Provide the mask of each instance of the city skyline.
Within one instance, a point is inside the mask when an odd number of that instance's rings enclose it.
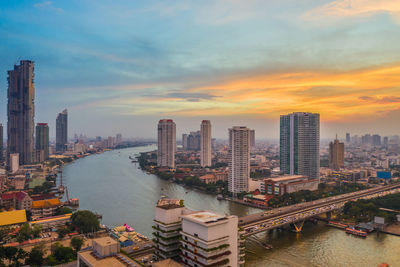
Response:
[[[257,139],[279,138],[279,115],[299,111],[321,113],[321,138],[334,138],[336,133],[343,137],[347,131],[357,135],[378,130],[381,136],[399,133],[399,125],[392,122],[400,117],[398,92],[399,56],[399,42],[395,37],[400,29],[396,11],[400,10],[400,4],[381,0],[379,4],[369,0],[343,1],[300,1],[293,8],[292,1],[261,1],[231,2],[228,9],[222,3],[211,1],[192,3],[177,1],[170,3],[149,2],[142,3],[118,2],[110,10],[106,1],[80,3],[71,1],[19,1],[15,3],[1,3],[0,20],[1,46],[5,56],[0,64],[0,106],[4,107],[0,115],[0,123],[6,126],[6,72],[20,59],[35,60],[36,113],[35,121],[49,122],[51,139],[55,136],[55,114],[68,107],[71,122],[68,134],[83,133],[89,136],[107,136],[119,132],[128,137],[154,137],[153,126],[160,118],[169,117],[178,124],[177,135],[196,127],[199,120],[208,119],[213,122],[213,137],[227,139],[226,130],[233,125],[245,125],[257,131]],[[100,120],[113,127],[101,128]],[[92,13],[103,14],[98,18]]]

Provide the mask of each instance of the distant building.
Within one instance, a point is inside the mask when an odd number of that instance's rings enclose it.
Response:
[[[182,146],[183,150],[187,150],[188,146],[188,135],[186,134],[182,134]]]
[[[34,161],[34,99],[35,94],[34,79],[34,61],[22,60],[19,65],[15,65],[13,70],[8,71],[8,104],[7,143],[7,155],[18,153],[19,155],[19,162],[21,165],[30,164]]]
[[[56,121],[56,151],[59,152],[65,152],[67,148],[68,140],[68,113],[67,109],[65,109],[60,113],[58,115]]]
[[[228,187],[228,191],[234,193],[248,192],[249,187],[250,167],[250,129],[244,126],[233,126],[229,131],[229,168]]]
[[[116,133],[116,145],[118,145],[122,143],[122,134],[118,133],[117,135]]]
[[[342,168],[344,168],[344,143],[340,142],[337,138],[332,142],[330,142],[329,147],[329,167],[334,170],[338,170]]]
[[[32,202],[31,208],[32,216],[38,218],[48,217],[56,215],[57,208],[58,209],[61,205],[61,201],[57,198],[52,198],[54,199],[49,199],[33,201]]]
[[[373,144],[372,143],[372,136],[369,134],[365,134],[367,135],[362,136],[361,141],[363,145]]]
[[[190,134],[188,136],[187,146],[187,150],[193,150],[197,151],[200,150],[201,146],[201,133],[200,131],[196,131],[194,132],[190,132]]]
[[[381,144],[381,136],[377,134],[376,134],[372,136],[372,144],[375,146],[380,146]]]
[[[287,115],[281,115],[280,120],[280,169],[284,174],[297,175],[304,175],[312,179],[319,179],[320,157],[319,153],[320,149],[320,114],[297,112]]]
[[[346,142],[349,143],[351,142],[351,138],[350,133],[346,133]]]
[[[17,225],[21,225],[27,222],[26,213],[26,211],[24,210],[14,210],[12,211],[8,211],[0,212],[0,227],[10,226]]]
[[[170,119],[164,119],[159,121],[158,126],[158,139],[157,162],[157,166],[164,167],[175,168],[175,162],[176,140],[176,124]]]
[[[36,128],[36,151],[39,152],[39,157],[37,158],[37,162],[42,162],[48,159],[49,155],[49,128],[47,123],[37,123]]]
[[[114,140],[112,136],[108,136],[107,141],[107,147],[110,148],[114,147]]]
[[[250,130],[250,147],[253,148],[255,147],[255,130],[253,129],[254,130]]]
[[[200,162],[202,167],[210,166],[212,165],[211,158],[212,153],[211,142],[211,124],[209,120],[203,120],[200,127],[201,127],[201,143],[200,158]]]
[[[207,211],[198,212],[181,216],[182,217],[181,246],[181,258],[183,263],[187,266],[239,266],[238,247],[238,216],[225,216]],[[244,264],[244,257],[239,260]]]
[[[265,179],[265,192],[267,196],[281,196],[286,193],[291,193],[303,190],[307,190],[314,191],[318,190],[319,179],[308,179],[308,177],[300,175],[293,175],[291,176],[284,176],[272,178]]]
[[[387,146],[389,142],[389,139],[386,135],[383,140],[383,144],[386,146]]]

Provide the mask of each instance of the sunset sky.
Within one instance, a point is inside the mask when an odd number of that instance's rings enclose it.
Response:
[[[126,137],[156,137],[156,123],[162,118],[172,118],[177,122],[177,134],[199,129],[201,119],[210,119],[213,125],[213,135],[218,138],[227,138],[227,128],[236,125],[245,125],[256,130],[257,139],[279,138],[279,115],[299,111],[321,113],[321,138],[333,138],[337,132],[342,138],[347,131],[353,134],[376,133],[384,135],[400,134],[400,1],[390,0],[237,0],[203,1],[65,0],[42,1],[37,0],[9,0],[0,2],[0,123],[6,124],[7,71],[22,59],[35,60],[36,102],[35,122],[48,122],[54,137],[56,114],[67,107],[69,111],[70,135],[84,133],[89,136],[122,134]]]

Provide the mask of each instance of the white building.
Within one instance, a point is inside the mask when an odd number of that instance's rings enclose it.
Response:
[[[181,258],[185,265],[190,266],[238,266],[238,216],[223,216],[207,211],[202,211],[195,213],[182,216],[182,237],[181,241],[182,245],[181,250]]]
[[[236,193],[245,192],[249,192],[250,162],[250,129],[244,126],[235,126],[229,130],[229,165],[228,188],[229,192]]]
[[[19,167],[19,153],[12,153],[14,154],[10,154],[10,162],[9,160],[10,164],[10,169],[11,173],[14,173],[18,171]]]
[[[162,167],[166,167],[175,168],[175,162],[176,140],[176,124],[170,119],[164,119],[159,121],[158,126],[158,141],[157,162],[157,166]]]
[[[201,140],[200,144],[201,148],[200,155],[201,165],[202,167],[211,166],[212,163],[211,158],[212,153],[211,152],[211,124],[209,120],[203,120],[201,124]]]

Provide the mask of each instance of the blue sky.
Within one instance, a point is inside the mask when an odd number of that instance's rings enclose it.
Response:
[[[359,134],[365,132],[388,134],[400,133],[399,125],[391,122],[400,119],[399,63],[400,59],[400,5],[397,1],[347,0],[282,0],[260,1],[256,0],[186,1],[83,0],[23,1],[12,0],[0,2],[0,122],[6,123],[6,71],[21,59],[35,60],[36,102],[36,122],[49,122],[53,137],[56,113],[68,107],[70,120],[70,133],[107,136],[120,132],[125,136],[144,137],[156,135],[155,127],[159,118],[173,118],[177,123],[177,133],[198,129],[202,119],[210,119],[214,125],[213,134],[218,137],[227,137],[227,127],[243,124],[256,129],[258,138],[278,138],[278,124],[279,114],[297,111],[321,112],[323,137],[333,137],[337,132],[342,135],[348,131]]]

